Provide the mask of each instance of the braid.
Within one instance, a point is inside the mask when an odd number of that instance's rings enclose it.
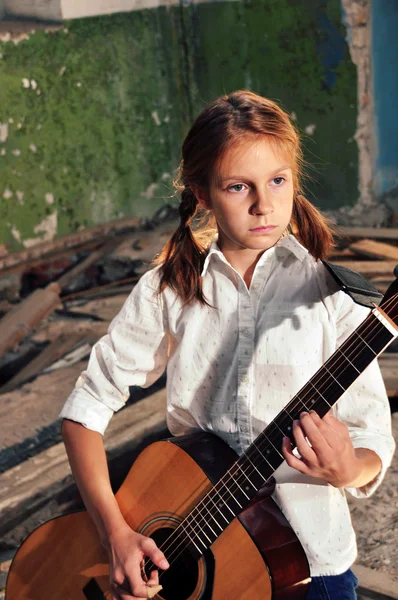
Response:
[[[190,222],[192,218],[195,214],[197,209],[198,202],[196,197],[190,188],[186,187],[182,192],[181,197],[181,202],[179,206],[179,212],[181,220],[180,227],[189,227]]]
[[[192,219],[196,214],[198,207],[198,201],[192,190],[186,186],[181,193],[181,201],[179,206],[180,224],[156,261],[161,264],[160,269],[161,274],[159,292],[162,292],[168,285],[174,290],[186,304],[197,298],[201,304],[208,304],[203,296],[201,274],[205,257],[205,249],[197,242],[190,226]]]
[[[335,245],[334,238],[334,228],[332,222],[328,219],[310,202],[303,196],[303,195],[299,194],[294,197],[292,220],[293,229],[300,242],[304,245],[315,258],[319,259],[323,259],[327,257]]]

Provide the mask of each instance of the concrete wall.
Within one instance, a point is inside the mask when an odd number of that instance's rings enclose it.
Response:
[[[323,209],[355,204],[357,197],[358,152],[354,136],[356,128],[356,70],[350,58],[341,17],[340,0],[252,0],[247,2],[190,3],[68,22],[56,32],[37,31],[16,44],[11,41],[0,43],[0,242],[12,249],[124,215],[149,215],[172,194],[171,178],[178,163],[181,143],[193,118],[206,102],[225,92],[246,87],[277,100],[289,111],[304,134],[307,158],[311,165],[310,197]]]
[[[5,14],[8,16],[22,17],[41,20],[58,21],[62,20],[62,15],[61,11],[60,0],[3,0]]]
[[[49,21],[58,21],[88,17],[113,14],[123,12],[130,12],[136,10],[141,10],[147,8],[156,8],[160,6],[169,6],[179,4],[180,0],[71,0],[0,0],[0,18],[2,17],[1,8],[2,3],[4,3],[4,11],[8,17],[23,17],[29,19],[35,19]],[[198,2],[215,1],[213,0],[194,0]]]
[[[398,219],[398,122],[397,117],[398,95],[398,3],[394,0],[378,0],[372,4],[372,53],[373,75],[374,121],[374,192],[376,197],[385,199],[394,208]]]

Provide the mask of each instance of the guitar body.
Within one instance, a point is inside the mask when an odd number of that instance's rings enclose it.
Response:
[[[160,582],[164,587],[155,598],[161,600],[304,600],[310,579],[307,561],[301,545],[281,512],[269,496],[258,495],[228,526],[197,562],[187,551],[177,567],[167,552],[167,539],[170,533],[198,503],[236,460],[236,455],[220,438],[204,433],[200,433],[151,444],[140,454],[128,474],[116,497],[125,519],[133,529],[153,538],[164,551],[171,564],[170,569],[161,574]],[[56,518],[35,530],[24,542],[15,556],[9,572],[6,589],[6,600],[102,600],[109,597],[109,567],[106,553],[99,542],[98,535],[87,513],[83,511]]]

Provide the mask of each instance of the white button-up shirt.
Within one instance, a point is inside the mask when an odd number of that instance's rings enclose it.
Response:
[[[159,276],[157,267],[143,276],[110,326],[109,331],[93,348],[87,369],[79,378],[61,413],[62,417],[77,421],[89,428],[103,433],[114,411],[122,408],[129,396],[129,386],[149,386],[167,369],[167,424],[173,435],[179,435],[204,430],[216,433],[240,455],[368,314],[369,310],[354,303],[350,297],[340,290],[321,262],[317,262],[293,236],[286,236],[262,255],[256,266],[249,290],[242,278],[228,262],[214,241],[202,269],[203,290],[210,307],[194,303],[184,307],[174,292],[168,287],[158,296]],[[276,488],[273,497],[291,524],[306,551],[312,576],[343,573],[356,559],[356,544],[344,491],[292,469],[284,462],[275,472]],[[348,490],[355,496],[368,496],[379,484],[391,460],[394,449],[388,400],[377,361],[373,361],[335,405],[332,414],[348,425],[354,447],[368,448],[377,453],[382,460],[382,472],[368,488]]]

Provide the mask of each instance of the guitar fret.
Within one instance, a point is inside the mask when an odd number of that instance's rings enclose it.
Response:
[[[220,495],[219,491],[218,494],[220,498],[222,501],[219,506],[224,506],[228,508],[228,509],[231,513],[234,519],[236,515],[229,506],[227,502],[224,502]]]
[[[255,485],[254,485],[246,474],[245,472],[239,464],[238,461],[236,464],[237,466],[241,471],[245,477],[249,482],[253,489],[256,489]]]
[[[331,409],[331,405],[330,404],[317,388],[313,385],[311,381],[309,381],[310,384],[321,397],[326,403]],[[340,387],[342,387],[341,385]],[[343,387],[342,389],[344,389]]]
[[[298,394],[293,398],[292,402],[293,401],[297,399],[299,400],[304,407],[306,411],[308,411],[308,407],[306,405],[303,401]]]
[[[237,480],[236,482],[232,476],[231,476],[235,485],[237,485],[241,491],[248,500],[250,500],[250,497],[248,496],[237,482]]]
[[[343,355],[343,356],[351,365],[357,372],[359,374],[361,373],[355,366],[348,358],[341,349],[340,351],[339,349],[340,354]]]
[[[217,504],[213,499],[210,493],[209,498],[210,500],[221,515],[228,525],[230,522],[225,516],[220,509]],[[221,525],[220,526],[216,520],[218,527],[222,530],[224,529]],[[213,516],[214,520],[216,519]]]
[[[357,331],[354,331],[354,332],[361,340],[372,352],[376,357],[377,355],[377,354],[373,349],[366,341]]]
[[[285,435],[284,431],[282,431],[277,423],[277,419],[275,419],[273,423],[279,430],[282,434],[283,436]]]
[[[324,368],[331,376],[341,388],[345,391],[347,390],[340,384],[340,383],[333,375],[326,366],[325,364],[324,367]]]
[[[284,459],[284,457],[278,450],[269,438],[269,437],[266,436],[268,441],[269,441],[275,450],[279,455],[282,459],[283,461]]]
[[[267,479],[261,473],[250,459],[248,456],[247,452],[246,450],[245,457],[255,469],[260,476],[263,480],[264,483]],[[270,464],[266,461],[271,468],[272,468]],[[253,442],[253,445],[255,445],[255,442]],[[264,460],[267,460],[264,458],[263,456]]]

